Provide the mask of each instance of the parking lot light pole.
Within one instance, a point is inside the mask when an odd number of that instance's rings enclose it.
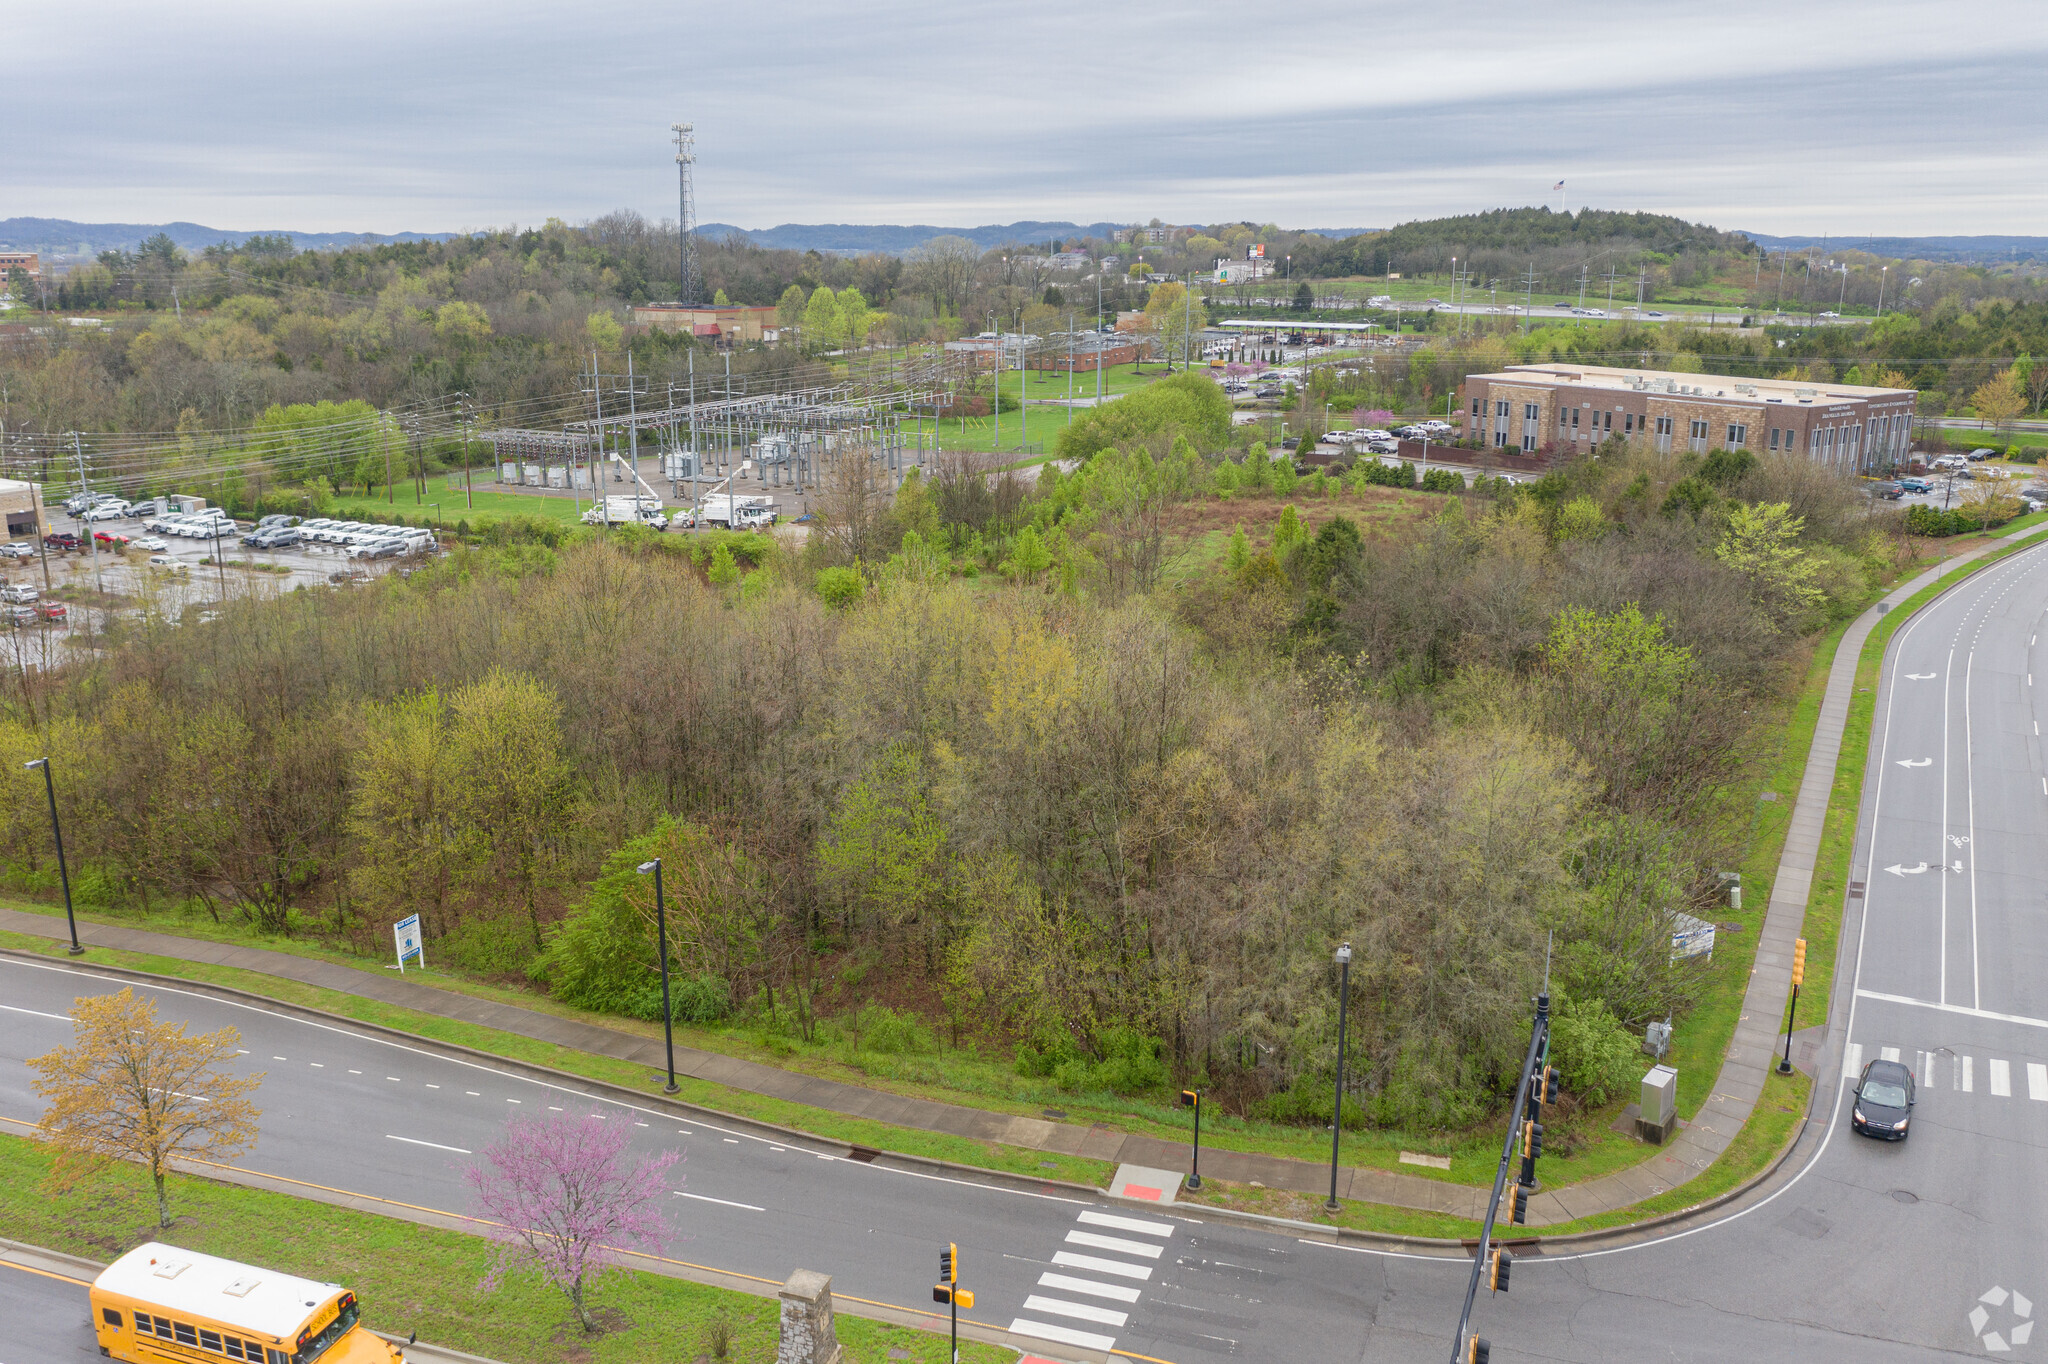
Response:
[[[1335,959],[1340,968],[1339,1023],[1335,1087],[1333,1111],[1330,1192],[1325,1208],[1333,1214],[1342,1210],[1337,1198],[1339,1149],[1341,1134],[1341,1107],[1344,1084],[1344,1058],[1349,967],[1352,957],[1352,947],[1347,940],[1336,950]]]
[[[60,881],[62,886],[67,920],[71,939],[68,955],[82,955],[85,951],[78,937],[58,814],[49,758],[45,756],[25,763],[24,768],[41,767],[45,774],[47,794],[55,847],[60,869]]]
[[[669,973],[665,937],[665,913],[661,874],[662,862],[659,857],[636,867],[639,874],[653,874],[657,913],[658,945],[667,1067],[667,1077],[663,1092],[672,1095],[679,1092],[675,1074]]]

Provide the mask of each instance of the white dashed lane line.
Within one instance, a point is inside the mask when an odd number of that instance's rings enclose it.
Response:
[[[408,1144],[461,1154],[473,1154],[468,1148],[460,1148],[427,1141],[399,1136],[392,1134],[386,1134],[387,1139],[399,1141]]]
[[[673,1191],[678,1197],[746,1210],[760,1212],[766,1211],[762,1207],[747,1204],[679,1191]]]

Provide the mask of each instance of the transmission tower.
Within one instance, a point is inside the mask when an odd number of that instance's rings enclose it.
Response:
[[[679,175],[679,304],[692,307],[699,302],[699,276],[694,237],[694,197],[691,168],[695,160],[693,124],[679,123],[671,126],[675,136],[676,153]]]

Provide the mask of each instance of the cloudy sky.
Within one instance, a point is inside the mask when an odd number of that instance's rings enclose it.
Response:
[[[191,220],[226,229],[429,231],[584,218],[619,207],[675,215],[671,122],[697,127],[699,219],[761,228],[784,222],[1277,221],[1288,226],[1353,227],[1543,200],[1561,178],[1569,205],[1650,210],[1774,234],[2048,233],[2048,141],[2040,131],[2048,26],[2044,0],[1880,0],[1455,1],[1064,6],[877,0],[864,3],[385,0],[69,0],[9,7],[0,214],[108,221]]]

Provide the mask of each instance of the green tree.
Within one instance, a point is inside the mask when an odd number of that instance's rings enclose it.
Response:
[[[1313,292],[1310,285],[1305,281],[1298,285],[1293,297],[1292,304],[1293,309],[1298,312],[1304,312],[1309,311],[1313,303]]]
[[[2003,370],[1976,388],[1971,395],[1971,405],[1978,417],[1992,424],[1993,428],[2002,431],[2027,408],[2028,399],[2016,373],[2017,365]]]
[[[1035,583],[1041,574],[1053,564],[1053,555],[1044,545],[1035,528],[1027,525],[1018,531],[1011,543],[1009,553],[998,568],[1005,575],[1026,583]]]
[[[617,351],[623,338],[623,326],[609,310],[591,312],[586,320],[586,333],[590,344],[599,351]]]
[[[1273,539],[1273,551],[1276,557],[1284,558],[1288,550],[1306,540],[1306,534],[1295,506],[1290,503],[1283,508],[1275,529]]]
[[[849,287],[837,295],[839,340],[848,348],[863,347],[876,318],[864,296],[858,288]]]
[[[784,330],[798,328],[803,324],[806,305],[806,295],[800,285],[792,283],[785,289],[776,306],[776,319],[777,327]]]
[[[929,804],[923,766],[914,749],[899,747],[882,756],[868,773],[843,794],[831,822],[816,847],[819,883],[840,898],[849,930],[858,926],[862,918],[899,927],[935,912],[945,888],[945,828]]]
[[[348,829],[355,854],[351,885],[358,896],[393,913],[418,913],[428,938],[438,937],[452,929],[452,902],[463,886],[475,846],[449,836],[454,804],[452,754],[447,735],[447,709],[439,693],[430,689],[367,710],[354,769]]]
[[[707,572],[707,579],[713,586],[724,588],[739,580],[741,573],[729,546],[722,542],[714,546]]]
[[[1277,496],[1284,497],[1292,495],[1299,480],[1295,462],[1295,453],[1282,449],[1269,461],[1268,482]],[[1300,453],[1310,453],[1314,448],[1312,443],[1298,448]],[[1303,440],[1308,441],[1309,437],[1304,435]]]
[[[731,301],[723,288],[719,288],[716,292],[711,306],[722,308],[732,306]]]
[[[529,675],[495,667],[482,678],[450,696],[451,825],[478,891],[507,894],[526,915],[535,949],[542,947],[541,903],[545,894],[556,886],[564,863],[563,833],[571,827],[575,804],[571,768],[564,750],[560,707],[548,689]]]
[[[812,292],[806,305],[803,322],[803,330],[806,349],[814,353],[836,348],[840,343],[843,331],[836,295],[829,287],[821,285]]]
[[[1249,538],[1240,522],[1235,528],[1228,542],[1226,553],[1226,568],[1233,574],[1240,572],[1250,560],[1251,555]]]
[[[1145,307],[1146,327],[1158,341],[1164,358],[1170,363],[1185,356],[1191,363],[1198,355],[1201,333],[1207,325],[1208,315],[1204,302],[1180,282],[1170,282],[1155,289]]]
[[[1717,560],[1744,578],[1753,601],[1775,625],[1782,629],[1817,606],[1825,596],[1814,581],[1818,565],[1797,543],[1805,519],[1792,515],[1788,503],[1735,505],[1730,513],[1727,528],[1715,552]]]
[[[864,587],[859,571],[850,567],[838,566],[826,568],[820,571],[815,582],[815,588],[819,596],[827,605],[836,609],[843,609],[859,601],[864,594]]]

